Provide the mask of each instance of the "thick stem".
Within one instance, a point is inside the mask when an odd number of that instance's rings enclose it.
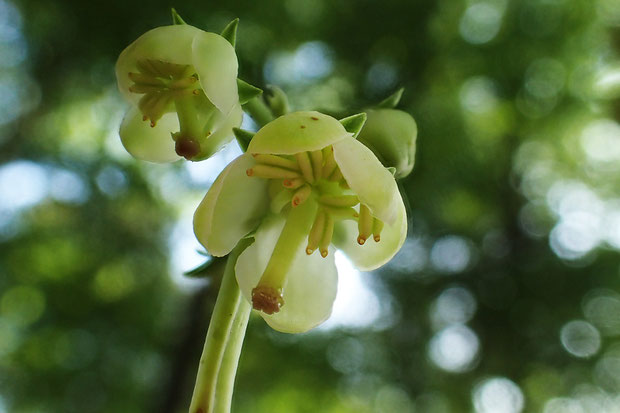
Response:
[[[228,413],[232,397],[234,379],[250,310],[250,306],[241,295],[235,276],[234,268],[238,257],[253,241],[244,239],[240,241],[236,248],[229,254],[221,285],[207,334],[203,352],[201,357],[189,413]]]
[[[261,96],[256,96],[249,101],[243,105],[243,110],[252,117],[253,120],[261,127],[272,121],[275,117]]]

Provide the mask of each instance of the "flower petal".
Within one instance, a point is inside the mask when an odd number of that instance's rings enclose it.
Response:
[[[299,248],[287,278],[287,282],[283,292],[284,304],[278,313],[271,315],[259,313],[271,327],[279,331],[289,333],[299,333],[307,331],[317,326],[329,318],[337,290],[337,274],[332,249],[326,258],[322,258],[318,253],[308,256],[305,252],[305,243]],[[244,297],[250,301],[252,291],[259,281],[266,267],[286,219],[281,215],[271,215],[262,222],[256,234],[256,241],[242,253],[238,259],[235,269],[238,282]]]
[[[129,88],[133,83],[127,75],[131,72],[138,73],[137,61],[146,58],[178,64],[193,65],[192,54],[192,41],[199,33],[206,33],[195,27],[188,25],[174,25],[155,28],[145,33],[126,48],[120,55],[117,61],[115,70],[119,90],[128,101],[136,106],[143,95],[130,92]]]
[[[379,242],[375,242],[372,238],[368,239],[364,245],[357,244],[358,228],[356,222],[348,220],[338,222],[335,227],[334,236],[332,241],[336,247],[342,250],[354,264],[359,269],[365,271],[373,270],[387,263],[401,248],[406,238],[407,232],[407,220],[405,207],[399,193],[398,196],[398,204],[396,218],[392,224],[386,223],[381,233],[381,238]]]
[[[355,139],[342,139],[333,144],[334,156],[344,178],[351,189],[358,197],[361,203],[366,204],[375,216],[386,223],[393,223],[397,220],[399,194],[397,185],[393,176],[380,162],[370,149]]]
[[[194,214],[194,231],[197,238],[210,254],[216,256],[223,256],[229,253],[241,238],[256,228],[263,216],[269,208],[269,201],[267,189],[268,181],[264,179],[246,176],[246,170],[255,164],[251,155],[244,154],[232,161],[220,174],[207,193]]]
[[[251,141],[248,149],[249,153],[272,154],[284,154],[291,155],[301,152],[318,150],[353,135],[347,132],[339,121],[332,117],[313,111],[303,111],[286,114],[269,123],[258,131]]]
[[[232,129],[241,125],[243,115],[243,111],[240,105],[237,103],[229,113],[227,116],[222,116],[222,119],[215,126],[215,132],[208,136],[205,142],[201,144],[202,153],[196,157],[196,160],[202,160],[210,157],[222,148],[226,144],[232,140],[234,136]]]
[[[164,115],[157,123],[156,127],[151,127],[149,121],[143,121],[141,111],[136,107],[131,107],[123,119],[119,132],[123,146],[133,156],[138,159],[160,163],[176,161],[180,158],[175,151],[175,143],[171,136],[171,132],[178,130],[179,124],[176,115],[171,113]]]
[[[221,36],[216,34],[201,31],[193,40],[191,47],[193,52],[193,64],[198,74],[201,85],[205,93],[211,102],[217,107],[219,111],[227,115],[238,101],[237,80],[238,64],[235,51],[231,44]]]

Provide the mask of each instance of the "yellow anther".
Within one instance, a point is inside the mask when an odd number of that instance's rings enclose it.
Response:
[[[306,201],[310,195],[312,191],[311,186],[306,184],[298,189],[293,196],[291,203],[293,207],[296,207]]]
[[[252,154],[257,163],[270,165],[282,167],[288,169],[295,170],[299,170],[299,165],[295,161],[285,158],[281,156],[266,154]]]
[[[312,167],[309,157],[307,152],[303,152],[295,154],[295,158],[296,158],[301,171],[305,180],[309,183],[314,183],[314,179]]]
[[[313,170],[313,176],[315,181],[317,181],[322,178],[322,173],[323,155],[321,150],[311,151],[310,154],[311,162]]]
[[[373,227],[373,218],[371,214],[370,210],[365,204],[360,204],[360,208],[358,224],[358,232],[359,230],[358,243],[361,245],[363,245],[372,233]]]
[[[380,235],[384,225],[383,221],[380,220],[376,218],[374,218],[373,224],[373,228],[372,233],[373,231],[373,238],[375,242],[379,242],[381,238]]]
[[[300,187],[306,183],[306,182],[303,178],[299,177],[298,178],[288,179],[284,179],[282,183],[283,186],[290,189],[296,189]]]
[[[333,173],[337,166],[337,164],[334,158],[333,151],[333,146],[330,145],[322,149],[323,152],[324,164],[322,168],[322,177],[327,179]]]
[[[326,213],[321,208],[317,214],[308,236],[308,245],[307,243],[306,254],[311,255],[318,247],[320,242],[324,231],[326,218]]]
[[[358,212],[354,208],[348,207],[340,207],[322,206],[323,209],[334,218],[342,220],[351,219],[355,219],[359,217]]]
[[[320,203],[328,206],[341,207],[351,207],[356,205],[360,202],[356,195],[352,195],[334,196],[324,195],[319,198]]]
[[[334,228],[334,220],[332,216],[328,213],[326,213],[325,225],[323,233],[321,239],[319,243],[319,249],[322,257],[325,258],[328,254],[328,248],[331,242],[333,234]]]
[[[329,178],[330,181],[337,182],[341,181],[343,178],[343,176],[339,168],[336,168]]]
[[[297,172],[282,168],[268,165],[258,164],[246,170],[247,175],[252,177],[256,177],[268,179],[291,179],[300,177],[298,172]]]

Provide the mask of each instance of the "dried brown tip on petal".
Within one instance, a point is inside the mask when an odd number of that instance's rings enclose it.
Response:
[[[361,236],[360,235],[357,239],[358,244],[360,245],[364,245],[366,241],[367,240],[363,237]]]
[[[323,258],[326,258],[328,254],[328,250],[321,250],[320,253]]]
[[[300,128],[303,129],[307,127],[305,125],[301,125]]]
[[[190,138],[181,138],[176,141],[175,146],[175,150],[178,155],[183,157],[188,160],[190,160],[197,155],[200,151],[200,146],[198,142]]]
[[[281,291],[271,287],[265,286],[257,286],[252,291],[252,300],[253,308],[263,312],[266,314],[271,315],[278,312],[284,303]]]

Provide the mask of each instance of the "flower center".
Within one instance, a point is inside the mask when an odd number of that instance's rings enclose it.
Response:
[[[335,160],[332,145],[319,150],[288,155],[252,154],[257,164],[246,170],[248,176],[273,180],[276,185],[272,195],[272,209],[280,210],[290,203],[290,209],[285,228],[279,238],[278,243],[258,284],[252,292],[253,307],[268,314],[278,312],[284,301],[282,296],[287,273],[299,244],[292,245],[288,242],[288,258],[280,257],[278,245],[287,244],[282,242],[287,228],[296,215],[295,211],[312,199],[311,203],[315,204],[308,222],[312,222],[311,226],[306,227],[302,238],[307,240],[306,254],[311,255],[318,249],[322,257],[328,257],[328,248],[333,237],[335,222],[342,220],[357,220],[359,234],[357,240],[360,245],[364,245],[367,239],[372,235],[375,242],[379,242],[383,226],[383,222],[373,216],[369,207],[361,202],[348,186]],[[288,263],[282,268],[284,262]]]

